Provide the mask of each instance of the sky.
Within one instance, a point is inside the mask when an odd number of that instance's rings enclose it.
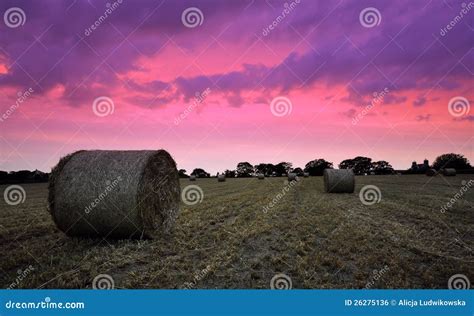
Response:
[[[235,168],[238,162],[245,161],[252,163],[290,161],[296,167],[303,167],[310,160],[323,158],[337,165],[342,160],[360,155],[390,162],[395,169],[408,169],[412,161],[433,160],[438,155],[451,152],[463,154],[474,164],[474,111],[471,107],[474,99],[474,2],[418,0],[412,1],[213,1],[130,0],[106,1],[37,1],[3,0],[0,4],[0,96],[0,170],[38,169],[47,172],[66,154],[83,149],[165,149],[173,156],[179,167],[189,172],[198,167],[212,173]]]

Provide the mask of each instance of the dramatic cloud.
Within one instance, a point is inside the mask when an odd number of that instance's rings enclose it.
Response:
[[[431,114],[427,114],[425,115],[417,115],[415,119],[417,121],[430,121],[431,119]]]
[[[414,99],[413,104],[415,107],[422,106],[426,103],[427,100],[426,97],[421,96],[419,97],[415,100]]]
[[[191,151],[182,149],[196,146],[205,139],[210,142],[199,148],[211,166],[238,157],[237,147],[250,143],[257,148],[264,145],[275,156],[286,154],[282,144],[296,144],[309,153],[311,145],[331,153],[339,146],[331,136],[352,127],[352,140],[354,136],[362,142],[348,151],[358,155],[360,147],[374,151],[368,144],[385,144],[375,137],[393,137],[386,144],[397,143],[400,148],[422,134],[419,129],[434,124],[447,124],[445,133],[456,142],[466,141],[465,125],[472,121],[471,116],[453,117],[448,110],[449,100],[457,96],[472,99],[474,65],[473,32],[474,28],[473,9],[460,20],[456,18],[462,8],[462,1],[281,1],[185,1],[157,0],[37,1],[4,0],[0,4],[1,13],[12,7],[19,7],[27,17],[23,26],[12,27],[0,20],[0,114],[9,114],[3,121],[0,146],[10,153],[0,158],[9,166],[31,164],[37,151],[52,153],[42,162],[47,167],[65,150],[108,145],[112,139],[117,141],[117,147],[136,148],[166,144],[168,138],[177,153],[185,156]],[[94,100],[100,97],[112,98],[115,109],[113,115],[98,122],[92,110]],[[279,95],[291,99],[291,115],[276,118],[269,109],[270,102]],[[359,15],[366,7],[376,7],[381,17],[380,24],[371,26],[362,23]],[[183,24],[182,14],[189,7],[197,7],[203,19],[196,26]],[[204,100],[200,100],[178,125],[174,123],[206,88],[213,92]],[[17,107],[19,92],[31,89],[35,92]],[[230,156],[213,157],[216,146],[230,146],[224,152]],[[378,149],[382,160],[384,154],[395,155],[390,147]],[[443,144],[439,142],[430,149],[433,153],[442,150]],[[191,165],[194,158],[180,158],[183,163]],[[357,126],[351,126],[354,116],[361,116]],[[343,150],[338,150],[332,159],[341,159]],[[456,26],[449,30],[444,28],[456,19]],[[21,146],[32,148],[28,155]],[[341,149],[348,143],[341,137]],[[429,120],[431,124],[415,123]],[[404,165],[404,157],[397,163]],[[391,133],[396,126],[397,134]]]
[[[266,37],[261,31],[279,17],[284,8],[283,3],[274,3],[271,7],[261,2],[233,1],[231,5],[218,1],[203,1],[199,7],[205,18],[202,28],[186,28],[181,21],[181,13],[192,3],[178,2],[140,1],[139,5],[123,0],[104,18],[107,7],[105,1],[83,2],[52,2],[47,7],[34,1],[22,3],[28,22],[21,29],[5,27],[0,36],[0,42],[9,72],[0,75],[0,84],[20,88],[28,85],[36,87],[38,92],[44,94],[59,83],[66,87],[62,97],[69,104],[82,106],[85,98],[78,96],[85,89],[90,94],[101,95],[104,87],[122,88],[123,93],[128,94],[140,91],[152,99],[164,89],[176,89],[176,94],[152,105],[156,106],[182,98],[187,101],[197,92],[211,86],[225,95],[231,106],[240,106],[244,101],[241,93],[250,91],[283,93],[296,89],[310,89],[315,85],[350,85],[345,99],[359,106],[361,99],[387,87],[396,93],[388,95],[385,104],[396,104],[406,102],[403,91],[416,88],[426,91],[436,88],[449,90],[465,86],[472,81],[472,41],[467,40],[472,34],[472,19],[465,19],[456,29],[456,33],[440,37],[440,29],[462,8],[455,2],[449,7],[444,3],[407,2],[403,4],[383,2],[378,7],[384,21],[374,29],[361,26],[358,13],[368,5],[360,1],[325,3],[311,1],[298,3],[285,19]],[[149,81],[131,82],[122,79],[130,72],[150,71],[140,64],[140,57],[154,57],[159,64],[161,54],[167,45],[177,45],[182,51],[192,55],[215,55],[212,49],[205,50],[213,41],[216,46],[241,50],[232,71],[225,71],[225,67],[213,74],[206,73],[207,65],[199,70],[200,75],[183,76],[178,74],[173,78],[149,77]],[[253,45],[266,47],[247,61],[244,49]],[[266,64],[268,54],[280,57],[271,65]],[[15,5],[16,1],[3,1],[2,10]],[[422,95],[414,104],[418,106],[427,98]],[[282,41],[288,43],[287,47],[279,47]],[[100,21],[94,31],[90,27]],[[177,55],[173,64],[180,62]]]
[[[461,122],[464,121],[474,122],[474,115],[469,115],[464,117],[458,118],[456,118],[453,120]]]

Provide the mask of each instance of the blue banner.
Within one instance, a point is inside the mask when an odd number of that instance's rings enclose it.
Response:
[[[169,315],[365,315],[443,315],[472,316],[474,312],[474,290],[285,290],[134,290],[0,290],[1,304],[0,315]]]

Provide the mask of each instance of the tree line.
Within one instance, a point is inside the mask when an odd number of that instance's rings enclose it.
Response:
[[[299,167],[294,168],[292,163],[284,161],[276,164],[268,163],[261,163],[254,165],[248,162],[239,162],[234,170],[225,170],[216,174],[223,174],[227,177],[232,178],[237,177],[242,178],[255,176],[259,174],[263,174],[267,177],[276,176],[284,176],[290,173],[294,173],[302,177],[306,172],[311,176],[322,176],[324,169],[328,169],[334,168],[333,163],[321,158],[309,161],[303,168]],[[346,159],[339,163],[338,169],[352,169],[356,175],[387,175],[397,173],[390,163],[384,160],[374,161],[370,157],[358,156],[351,159]],[[425,173],[427,168],[432,168],[438,170],[445,168],[453,168],[470,172],[474,172],[468,160],[461,154],[450,153],[438,156],[432,165],[428,164],[426,159],[423,164],[418,166],[415,161],[409,169],[397,171],[406,174]],[[190,175],[200,178],[207,178],[212,175],[202,168],[195,168]],[[179,176],[183,178],[190,177],[186,173],[186,169],[179,169]]]
[[[49,178],[49,174],[42,172],[38,170],[31,171],[27,170],[21,170],[19,171],[14,171],[8,172],[4,171],[0,171],[0,184],[23,183],[28,183],[47,182]]]
[[[377,175],[383,175],[392,174],[399,172],[406,174],[423,174],[428,169],[432,168],[438,170],[445,168],[453,168],[459,171],[467,173],[474,173],[474,169],[466,158],[462,154],[449,153],[438,156],[431,166],[426,159],[422,164],[413,163],[409,169],[395,171],[389,162],[383,160],[379,161],[373,161],[368,157],[358,156],[352,159],[344,159],[338,166],[339,169],[353,169],[356,175],[372,174]],[[225,170],[219,173],[231,178],[238,177],[251,177],[261,173],[267,177],[276,176],[283,176],[291,172],[301,176],[307,173],[312,176],[322,176],[324,169],[333,168],[333,163],[323,159],[314,159],[305,164],[305,168],[295,167],[294,169],[292,162],[281,162],[277,164],[267,163],[261,163],[253,165],[248,162],[242,162],[238,163],[235,170]],[[36,170],[32,171],[26,170],[8,172],[4,171],[0,171],[0,184],[24,183],[47,182],[50,174]],[[199,178],[207,178],[212,175],[201,168],[195,168],[190,174]],[[189,177],[185,169],[179,169],[179,177],[184,178]]]

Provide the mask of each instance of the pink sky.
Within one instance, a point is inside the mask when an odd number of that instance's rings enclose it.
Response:
[[[341,160],[361,155],[388,161],[397,169],[407,169],[413,161],[432,160],[440,154],[451,152],[464,154],[473,164],[473,98],[474,44],[472,11],[443,37],[440,32],[462,9],[461,2],[428,4],[421,1],[404,3],[344,1],[337,3],[300,1],[266,37],[261,31],[283,13],[284,2],[258,3],[237,2],[227,5],[207,1],[188,3],[141,1],[134,6],[124,0],[91,35],[85,36],[84,29],[94,23],[107,8],[104,2],[79,2],[72,7],[52,1],[50,10],[39,9],[34,2],[21,3],[26,19],[24,25],[16,27],[1,24],[0,51],[0,170],[37,169],[48,171],[65,155],[79,149],[165,149],[171,153],[180,167],[190,172],[198,166],[212,173],[235,168],[238,162],[245,161],[252,163],[290,161],[296,167],[303,167],[310,160],[323,157],[337,165]],[[202,12],[202,24],[186,28],[181,19],[181,13],[192,5]],[[371,27],[363,26],[359,14],[365,7],[376,7],[381,23]],[[106,97],[113,101],[113,113],[103,116],[94,113],[94,99]],[[281,116],[272,113],[272,99],[283,97],[290,101],[291,112]],[[202,102],[190,108],[196,94],[208,88],[210,92]],[[378,104],[366,109],[376,92],[388,91]],[[19,106],[14,106],[20,92],[30,89],[34,91]],[[449,112],[449,102],[462,106],[462,113]],[[0,5],[2,14],[15,3],[8,1]],[[190,113],[176,121],[188,107]]]

